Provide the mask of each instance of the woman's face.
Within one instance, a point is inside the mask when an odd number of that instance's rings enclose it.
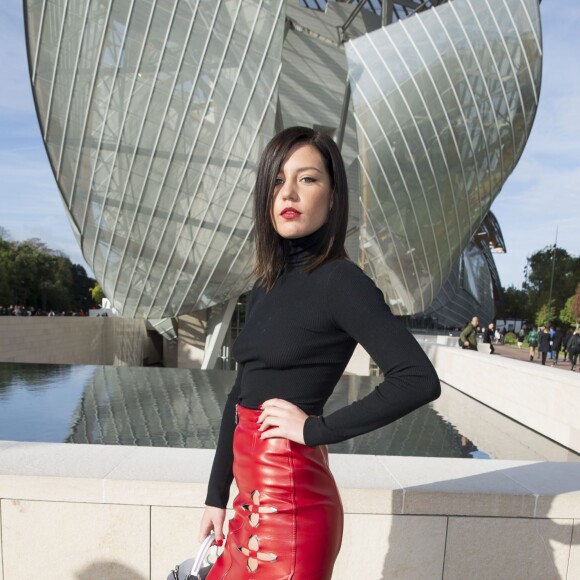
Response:
[[[292,149],[284,161],[277,176],[271,212],[272,224],[277,233],[284,238],[291,239],[303,237],[315,232],[326,222],[331,205],[331,180],[320,152],[313,146],[309,144],[301,144]]]

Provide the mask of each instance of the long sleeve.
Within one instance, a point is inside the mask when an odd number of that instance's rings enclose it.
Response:
[[[228,396],[222,418],[216,451],[209,480],[206,501],[206,505],[222,508],[226,507],[229,497],[230,487],[233,480],[233,440],[235,428],[235,408],[241,392],[241,380],[243,372],[243,365],[239,366],[234,385]]]
[[[440,394],[439,379],[430,361],[416,340],[404,326],[391,312],[385,301],[382,293],[368,277],[354,264],[345,261],[337,263],[328,279],[327,302],[329,313],[338,329],[342,330],[363,346],[384,373],[384,380],[369,395],[326,416],[308,418],[304,427],[305,443],[310,446],[339,442],[384,426],[437,398]]]
[[[239,363],[236,379],[227,399],[222,418],[216,451],[208,485],[208,489],[205,505],[222,508],[226,508],[229,497],[230,488],[233,480],[233,442],[236,425],[236,407],[240,398],[244,365]],[[246,318],[249,317],[254,295],[255,284],[249,296],[246,309]]]
[[[463,330],[460,335],[460,336],[462,343],[468,342],[469,340],[469,336],[473,330],[472,324],[468,324]]]

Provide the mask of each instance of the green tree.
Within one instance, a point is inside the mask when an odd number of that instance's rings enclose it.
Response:
[[[72,269],[72,265],[69,258],[60,253],[56,252],[54,254],[46,257],[47,263],[51,263],[52,267],[51,276],[46,276],[42,306],[43,310],[51,309],[62,311],[78,310],[73,302],[72,289],[73,282]]]
[[[0,227],[0,305],[20,305],[33,309],[64,311],[86,309],[90,306],[90,288],[96,284],[95,280],[88,277],[82,266],[72,264],[69,258],[61,252],[52,250],[37,237],[23,242],[11,242],[5,229]]]
[[[502,289],[503,312],[502,317],[510,319],[527,320],[531,321],[534,317],[534,310],[530,298],[530,292],[523,289],[519,289],[512,285],[506,289]]]
[[[548,303],[544,304],[537,310],[534,321],[536,326],[545,326],[549,324],[547,323],[553,324],[555,321],[556,310],[554,306],[552,300],[552,305],[550,309],[548,309]]]
[[[576,289],[575,295],[572,298],[572,305],[571,307],[572,313],[577,323],[577,326],[580,319],[580,283]]]
[[[542,306],[547,304],[550,297],[550,287],[552,287],[551,297],[553,309],[558,312],[563,308],[568,298],[573,294],[580,280],[580,257],[570,255],[565,249],[550,246],[536,252],[528,258],[529,276],[527,288],[530,292],[530,301],[534,312],[538,313]]]
[[[14,304],[15,300],[14,285],[14,257],[13,244],[4,237],[4,233],[0,230],[0,305],[7,306]]]
[[[576,291],[574,295],[568,298],[563,309],[560,312],[559,317],[562,323],[571,326],[576,326],[580,325],[580,284],[576,289]]]
[[[50,274],[50,265],[43,264],[40,253],[42,249],[37,239],[31,239],[16,245],[14,261],[15,277],[14,281],[15,289],[16,303],[25,306],[39,307],[41,299],[41,287],[46,283],[45,276]]]
[[[566,302],[564,308],[560,311],[559,316],[560,321],[564,324],[570,326],[574,325],[577,322],[574,317],[572,313],[572,305],[573,297],[570,297]]]
[[[92,299],[96,304],[100,305],[102,302],[103,298],[105,298],[105,295],[101,287],[97,282],[91,290],[90,289]]]
[[[73,307],[77,310],[82,310],[86,311],[92,306],[97,306],[101,303],[95,303],[92,298],[91,289],[97,284],[96,280],[88,276],[85,269],[80,264],[72,264],[71,270],[72,280],[72,295]]]

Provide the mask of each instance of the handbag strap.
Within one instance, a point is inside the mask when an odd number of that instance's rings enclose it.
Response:
[[[192,576],[195,578],[199,578],[199,573],[202,566],[205,558],[210,548],[215,542],[215,535],[213,530],[206,538],[203,542],[197,554],[192,567],[190,574]]]

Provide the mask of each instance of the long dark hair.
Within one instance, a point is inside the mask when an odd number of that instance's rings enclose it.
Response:
[[[272,138],[263,151],[259,164],[254,192],[254,236],[256,252],[256,260],[253,273],[260,279],[260,284],[270,290],[286,265],[283,246],[283,239],[274,229],[271,212],[274,198],[275,181],[282,165],[291,150],[298,145],[309,144],[313,146],[320,152],[331,180],[332,192],[332,209],[329,214],[325,235],[321,243],[319,252],[309,264],[305,267],[305,271],[312,271],[327,261],[348,256],[344,248],[348,219],[348,186],[343,158],[336,144],[327,134],[305,127],[291,127],[280,132]]]

